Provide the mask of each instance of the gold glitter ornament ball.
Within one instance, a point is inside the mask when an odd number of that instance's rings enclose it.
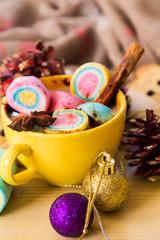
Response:
[[[95,201],[95,206],[100,210],[103,212],[108,212],[113,211],[121,207],[123,204],[127,199],[129,194],[130,186],[128,179],[123,170],[115,166],[115,160],[112,158],[110,158],[111,161],[107,164],[103,173],[101,181],[98,192],[97,193]],[[83,181],[82,186],[84,195],[88,197],[90,193],[90,192],[92,188],[92,193],[96,192],[97,184],[100,178],[101,170],[103,163],[103,159],[105,152],[103,152],[103,156],[99,159],[98,164],[99,165],[94,166],[89,173],[88,173]],[[107,156],[109,156],[108,153]]]

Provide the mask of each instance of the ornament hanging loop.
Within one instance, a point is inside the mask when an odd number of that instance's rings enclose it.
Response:
[[[106,152],[104,151],[100,153],[97,158],[98,162],[98,166],[100,170],[102,168],[104,167],[104,163],[105,163],[105,167],[104,172],[105,175],[112,174],[115,172],[115,160]]]

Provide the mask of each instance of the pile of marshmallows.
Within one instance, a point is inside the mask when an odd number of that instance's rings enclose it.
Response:
[[[69,133],[73,132],[82,131],[89,128],[89,118],[94,119],[97,123],[102,124],[108,121],[114,117],[112,111],[106,106],[102,104],[95,102],[98,97],[107,85],[109,81],[110,76],[109,71],[106,67],[100,64],[96,63],[86,63],[78,68],[74,73],[71,79],[70,86],[70,93],[60,91],[56,91],[51,95],[47,88],[43,84],[39,79],[33,76],[27,76],[15,78],[8,88],[6,93],[7,103],[16,111],[15,115],[21,113],[29,114],[35,111],[53,111],[52,117],[56,118],[53,124],[43,130],[47,133]]]

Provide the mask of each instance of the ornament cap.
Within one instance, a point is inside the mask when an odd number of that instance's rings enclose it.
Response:
[[[100,169],[104,166],[104,162],[106,164],[104,172],[105,175],[112,174],[115,172],[115,160],[106,152],[104,151],[100,153],[97,158],[98,158],[98,166]]]

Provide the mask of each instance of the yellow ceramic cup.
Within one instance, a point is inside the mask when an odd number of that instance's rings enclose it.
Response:
[[[35,178],[41,178],[50,184],[58,186],[63,186],[75,184],[80,184],[93,163],[95,158],[100,152],[105,151],[112,155],[113,155],[120,143],[124,128],[126,108],[126,99],[122,92],[119,91],[117,95],[116,105],[117,105],[118,112],[115,117],[108,122],[98,127],[80,132],[67,134],[48,134],[33,132],[17,132],[6,126],[11,123],[11,121],[6,113],[5,105],[2,104],[1,111],[3,124],[5,135],[10,146],[3,155],[0,164],[0,174],[6,182],[12,185],[19,185]],[[12,168],[16,158],[27,168],[23,171],[14,175],[12,173]]]

